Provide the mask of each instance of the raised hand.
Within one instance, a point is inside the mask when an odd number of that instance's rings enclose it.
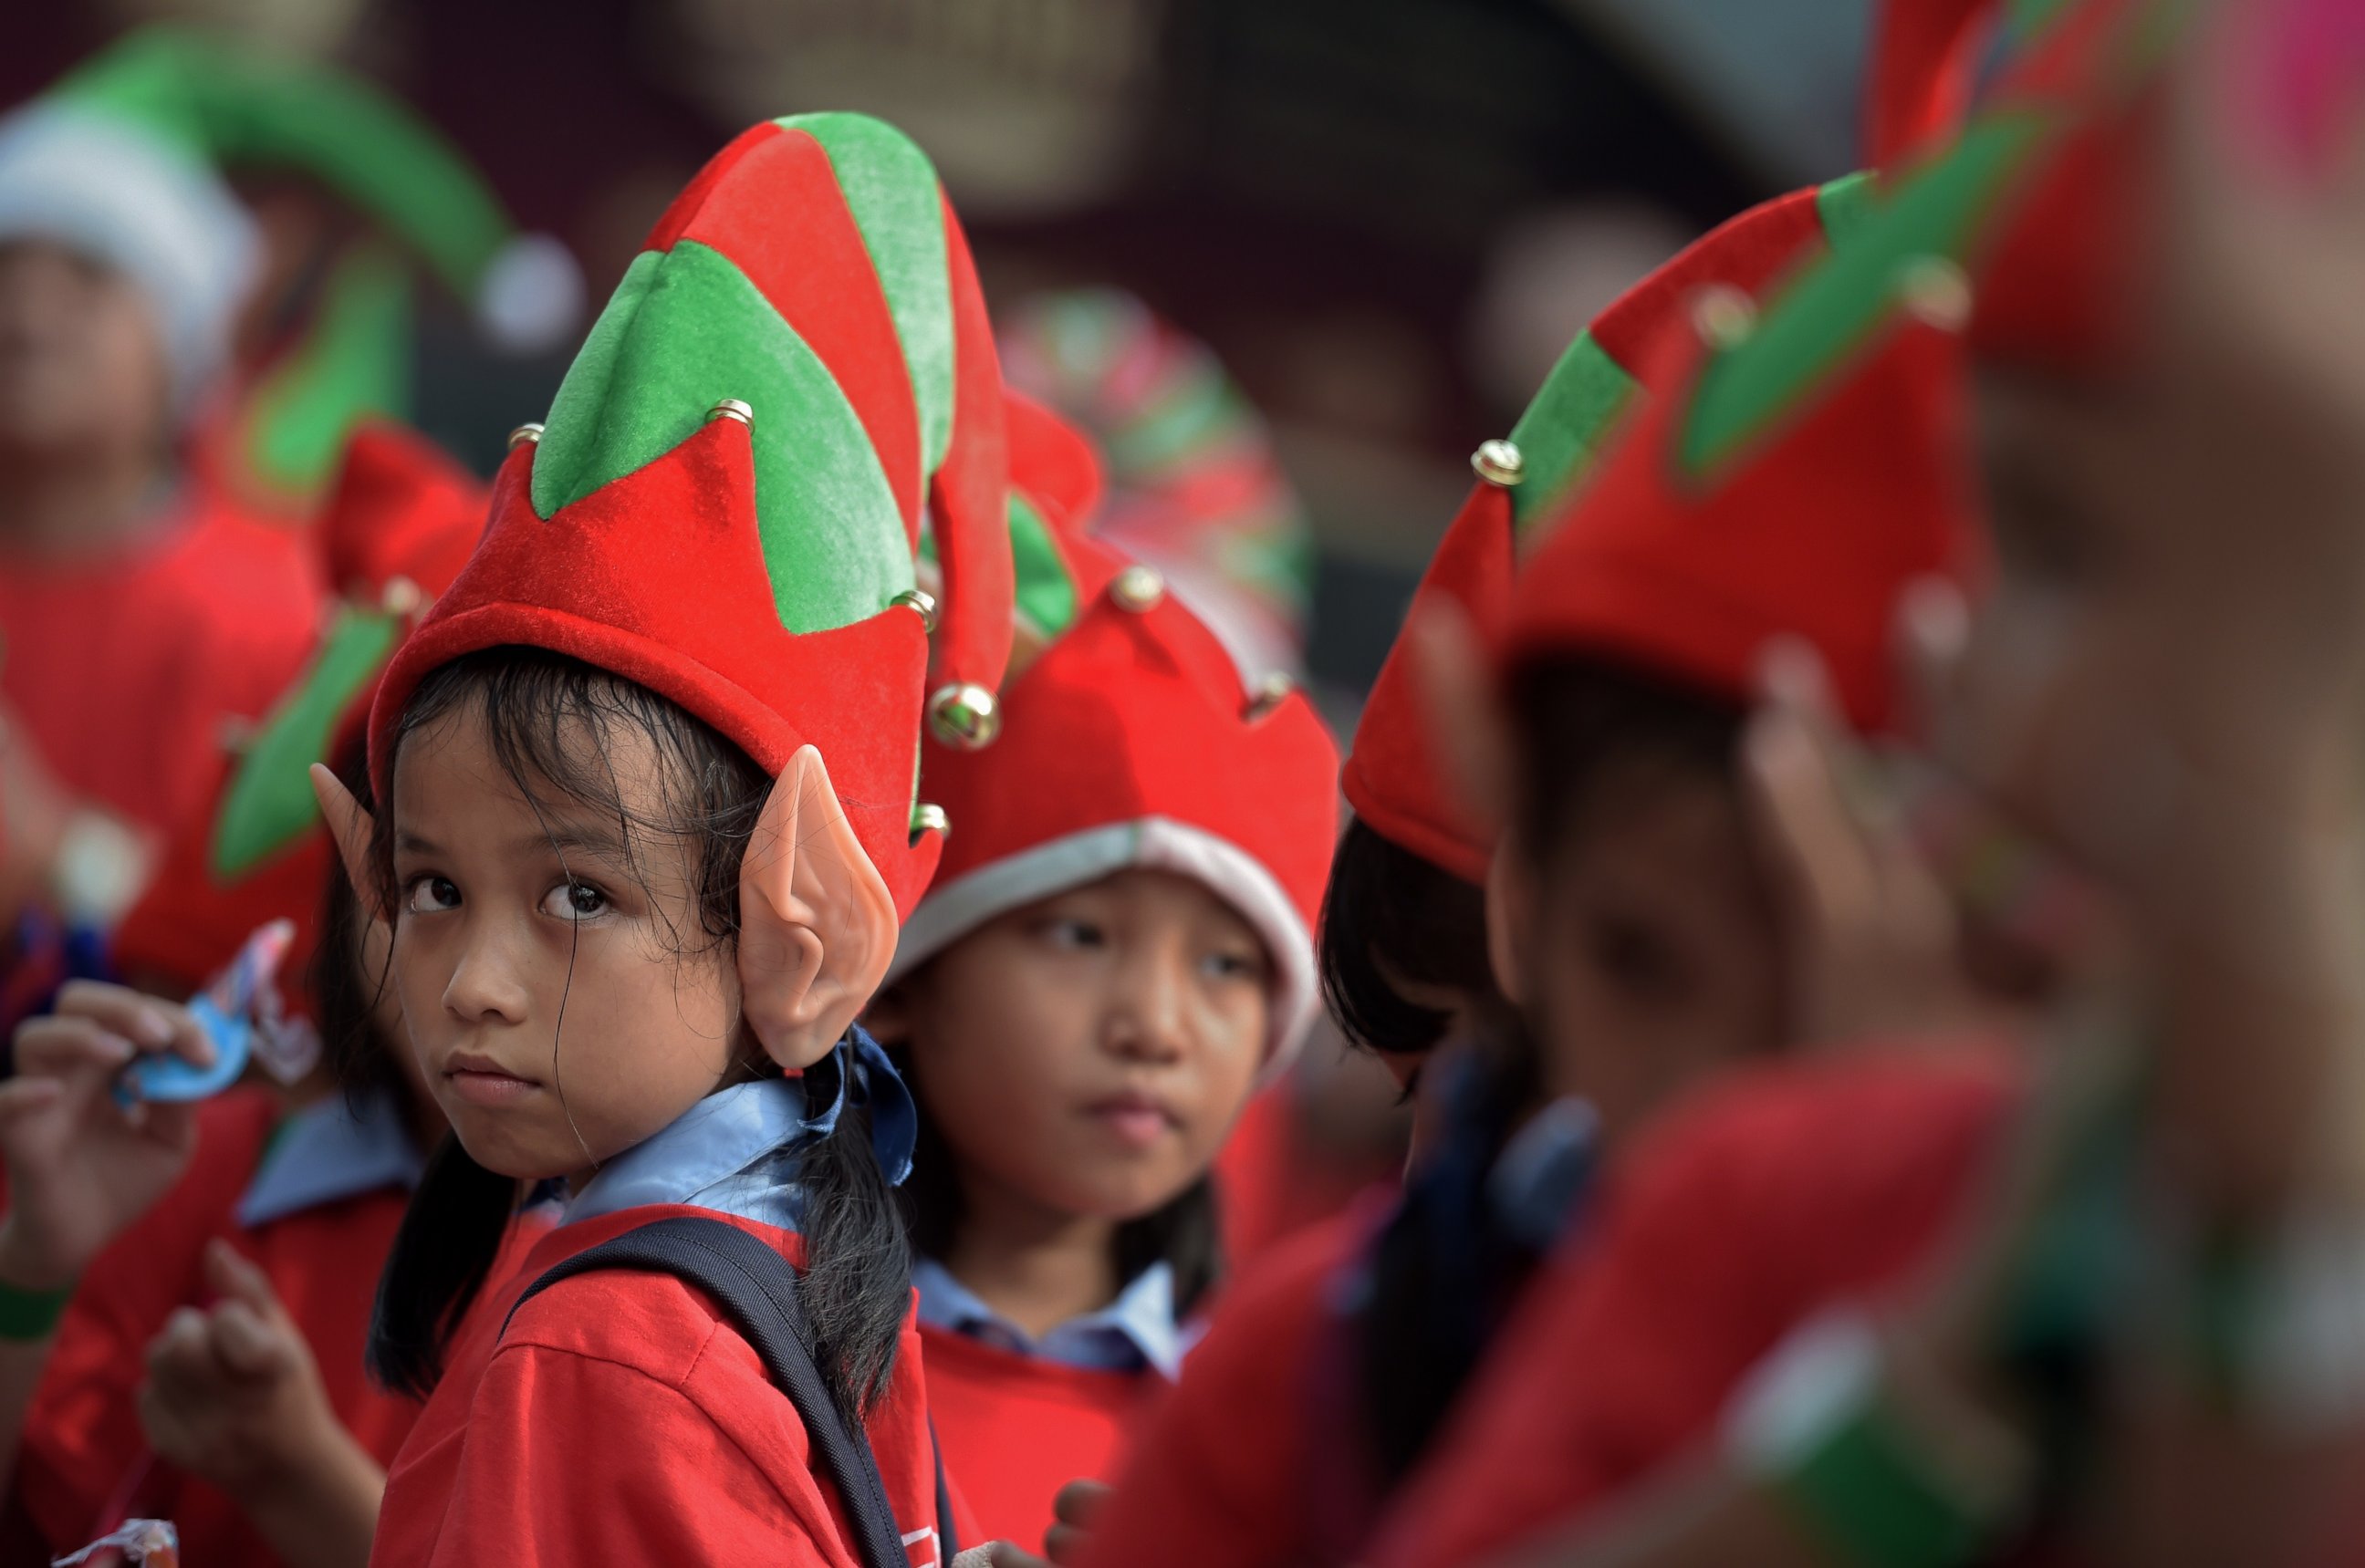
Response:
[[[0,1285],[41,1292],[68,1286],[109,1241],[153,1204],[185,1170],[196,1144],[195,1110],[186,1104],[118,1104],[113,1090],[121,1070],[142,1053],[174,1053],[201,1067],[214,1060],[214,1047],[195,1018],[182,1007],[121,987],[75,980],[62,991],[55,1014],[21,1024],[13,1042],[17,1076],[0,1085],[0,1152],[9,1177],[9,1215],[0,1224]]]

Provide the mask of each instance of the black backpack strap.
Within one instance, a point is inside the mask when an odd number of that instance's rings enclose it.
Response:
[[[600,1270],[629,1270],[667,1274],[704,1290],[723,1308],[724,1316],[757,1353],[769,1379],[790,1401],[853,1525],[858,1556],[865,1568],[909,1568],[909,1558],[867,1435],[850,1433],[829,1393],[809,1350],[810,1335],[798,1296],[796,1271],[789,1261],[754,1235],[722,1220],[683,1215],[654,1221],[564,1260],[535,1279],[510,1309],[510,1318],[524,1302],[566,1279]],[[944,1495],[939,1463],[939,1497]]]
[[[932,1412],[928,1418],[928,1429],[934,1463],[936,1504],[940,1562],[948,1565],[960,1551],[941,1444],[935,1429]]]

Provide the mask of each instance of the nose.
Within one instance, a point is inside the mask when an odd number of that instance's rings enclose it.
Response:
[[[527,1021],[531,993],[523,970],[522,956],[514,941],[505,940],[493,922],[479,922],[471,925],[442,997],[446,1013],[465,1023],[521,1025]]]
[[[1118,968],[1109,1016],[1108,1041],[1115,1053],[1127,1059],[1165,1063],[1181,1058],[1190,1042],[1194,1000],[1194,967],[1192,956],[1180,944],[1161,942],[1138,946]]]

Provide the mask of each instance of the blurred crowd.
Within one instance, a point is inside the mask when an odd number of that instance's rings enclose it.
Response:
[[[1736,210],[1685,245],[1633,207],[1511,226],[1470,326],[1482,376],[1523,411],[1474,450],[1361,704],[1317,683],[1317,532],[1281,433],[1209,344],[1122,284],[1003,289],[961,218],[1105,185],[1149,32],[1110,19],[1065,38],[1072,101],[861,52],[783,65],[792,19],[684,12],[744,131],[676,178],[616,264],[530,229],[431,118],[367,76],[202,26],[134,28],[0,118],[0,1562],[1112,1564],[2316,1564],[2365,1551],[2365,6],[2355,0],[1884,0],[1864,39],[1860,168]],[[465,319],[470,364],[566,365],[540,419],[445,447],[415,384],[421,319]],[[1401,512],[1433,503],[1370,442],[1335,449]],[[1378,388],[1349,332],[1326,367],[1341,398]],[[838,71],[890,118],[816,107]]]

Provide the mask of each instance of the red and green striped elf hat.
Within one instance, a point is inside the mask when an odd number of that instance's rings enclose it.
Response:
[[[1667,320],[1697,314],[1727,332],[1742,330],[1753,315],[1754,298],[1794,265],[1853,228],[1870,196],[1867,176],[1854,176],[1768,201],[1725,222],[1641,281],[1603,311],[1566,351],[1507,440],[1485,442],[1471,460],[1479,478],[1440,542],[1416,591],[1408,625],[1440,597],[1451,600],[1484,636],[1497,632],[1508,615],[1520,544],[1585,478],[1604,442],[1652,386],[1645,354],[1653,333]],[[1362,714],[1340,782],[1357,817],[1386,839],[1470,881],[1483,881],[1493,847],[1487,835],[1471,823],[1439,764],[1409,644],[1401,637],[1389,652]]]
[[[2150,0],[2095,0],[2016,15],[2018,57],[1997,99],[1952,145],[1894,180],[1851,238],[1786,286],[1748,332],[1702,343],[1694,332],[1673,330],[1653,352],[1664,384],[1683,390],[1654,404],[1521,576],[1508,652],[1513,662],[1581,649],[1634,658],[1744,699],[1766,643],[1780,635],[1801,636],[1819,648],[1851,720],[1876,730],[1894,716],[1892,625],[1898,596],[1918,577],[1960,574],[1974,565],[1962,336],[1975,302],[1965,262],[1984,265],[1998,237],[2023,236],[2054,260],[2085,255],[2090,218],[2066,228],[2032,229],[2031,188],[2089,166],[2079,158],[2098,84],[2135,79],[2119,69],[2142,58],[2133,23]],[[1978,305],[1981,330],[2068,344],[2084,341],[2102,296],[2087,289],[2063,321],[2059,298],[2035,289],[2025,315]],[[2102,188],[2079,174],[2073,187],[2092,194]]]
[[[1016,566],[1014,607],[1029,657],[1009,681],[1002,739],[984,754],[930,739],[923,753],[924,811],[950,827],[936,881],[903,927],[888,980],[905,976],[979,926],[1012,910],[1131,868],[1164,870],[1196,881],[1229,904],[1259,933],[1273,969],[1265,1071],[1279,1071],[1319,1008],[1312,935],[1337,834],[1337,749],[1312,703],[1283,676],[1250,677],[1227,644],[1149,566],[1085,534],[1099,481],[1090,447],[1056,416],[1032,404],[1014,403],[1011,524]]]
[[[1011,644],[1012,577],[1003,396],[989,322],[965,239],[929,161],[902,132],[863,116],[823,113],[757,124],[717,154],[662,216],[566,375],[544,426],[521,429],[496,481],[489,524],[476,554],[389,669],[372,717],[372,767],[383,797],[392,729],[421,676],[459,655],[499,644],[528,644],[577,657],[660,693],[706,721],[776,775],[804,744],[821,750],[861,846],[906,913],[934,870],[941,834],[914,813],[921,724],[959,747],[989,743],[1000,721],[994,695]],[[942,570],[942,607],[914,587],[924,528]]]

